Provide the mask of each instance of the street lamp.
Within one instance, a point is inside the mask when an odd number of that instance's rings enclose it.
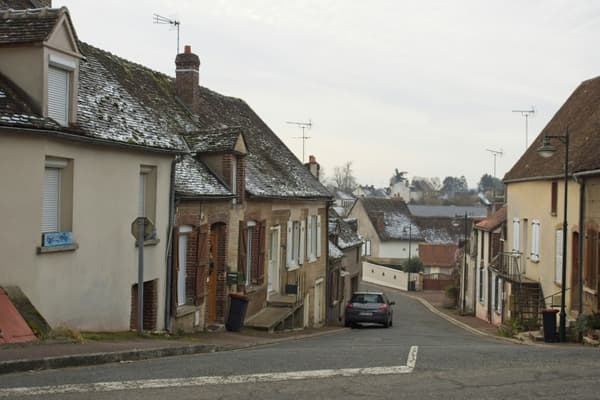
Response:
[[[564,200],[563,223],[562,256],[562,269],[561,292],[561,303],[559,317],[559,338],[560,342],[566,342],[566,320],[565,303],[566,281],[566,268],[567,234],[567,216],[568,186],[568,165],[569,143],[569,131],[567,126],[564,135],[558,136],[544,135],[543,144],[537,151],[542,157],[547,158],[551,157],[556,151],[556,147],[551,144],[551,139],[557,139],[565,145],[564,168]]]

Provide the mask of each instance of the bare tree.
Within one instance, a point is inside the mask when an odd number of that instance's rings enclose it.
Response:
[[[335,186],[340,190],[346,192],[352,192],[356,188],[357,184],[355,177],[353,175],[352,165],[352,161],[347,161],[343,166],[339,167],[335,167],[334,170],[332,179]]]

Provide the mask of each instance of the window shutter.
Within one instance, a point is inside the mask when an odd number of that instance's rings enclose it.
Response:
[[[514,218],[513,221],[513,252],[519,252],[520,248],[520,232],[519,227],[520,223],[519,218]]]
[[[491,292],[491,300],[490,298],[491,304],[491,310],[496,310],[496,298],[498,286],[497,284],[497,280],[496,278],[495,280],[493,275],[489,278],[491,278],[491,282],[492,284],[490,288]]]
[[[292,221],[288,221],[287,226],[286,248],[286,263],[288,268],[293,267],[292,263],[293,237],[292,231],[293,229],[293,223]]]
[[[177,281],[179,265],[179,228],[174,226],[172,236],[172,246],[171,250],[172,256],[171,286],[171,309],[173,316],[176,311],[178,303],[177,294],[178,283]]]
[[[530,256],[532,261],[539,261],[539,235],[540,221],[538,220],[533,220],[532,225],[532,247],[531,254]]]
[[[52,118],[61,125],[66,126],[68,125],[68,109],[69,87],[69,73],[64,70],[50,66],[48,69],[48,117]]]
[[[246,275],[246,242],[247,238],[246,227],[246,221],[239,221],[239,228],[238,251],[238,272],[241,272],[244,276],[244,280],[246,281],[249,279]]]
[[[43,202],[42,217],[42,233],[59,231],[60,226],[59,225],[60,183],[60,169],[56,168],[45,168]]]
[[[316,246],[316,256],[317,258],[321,257],[321,217],[319,214],[317,217],[317,222],[316,233],[317,237]]]
[[[371,256],[371,240],[368,240],[367,243],[367,249],[366,247],[367,252],[366,254],[367,256]]]
[[[304,220],[302,220],[300,224],[300,242],[299,249],[298,264],[301,265],[304,263],[305,253],[305,246],[306,228],[306,224]]]
[[[555,273],[555,282],[562,284],[562,262],[563,256],[562,252],[563,248],[563,230],[556,230],[556,248],[555,252],[556,256]]]
[[[258,241],[259,249],[258,254],[259,252],[257,275],[257,283],[261,285],[264,281],[264,267],[266,252],[266,220],[263,220],[257,225],[258,229],[259,240]]]
[[[364,256],[366,255],[366,242],[365,240],[362,244],[361,249],[361,255]]]
[[[315,258],[315,250],[317,249],[313,249],[313,229],[312,216],[308,216],[307,219],[307,255],[309,260],[311,260]]]
[[[210,256],[209,244],[208,225],[204,224],[197,229],[197,262],[195,278],[195,305],[199,305],[205,295],[206,277],[209,268]]]

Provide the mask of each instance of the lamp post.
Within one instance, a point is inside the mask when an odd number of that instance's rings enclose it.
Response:
[[[558,136],[544,135],[543,144],[537,151],[542,157],[547,158],[551,157],[556,152],[556,148],[551,143],[551,139],[558,139],[561,143],[565,144],[564,169],[564,201],[563,222],[562,255],[561,301],[559,317],[559,338],[560,342],[566,342],[566,320],[565,303],[566,281],[566,263],[567,259],[566,255],[567,247],[567,212],[568,190],[568,164],[569,142],[569,131],[567,126],[564,135]]]

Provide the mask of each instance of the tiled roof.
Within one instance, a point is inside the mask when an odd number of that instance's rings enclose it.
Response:
[[[391,240],[424,240],[420,228],[413,218],[405,202],[399,199],[388,199],[372,197],[365,197],[358,200],[363,206],[375,230],[382,241]],[[383,225],[381,225],[379,219],[383,216]]]
[[[0,0],[0,10],[9,9],[21,10],[35,8],[39,8],[39,2],[28,0]]]
[[[195,198],[202,197],[207,197],[230,198],[234,196],[220,180],[212,174],[204,164],[196,160],[190,156],[185,156],[182,161],[176,164],[176,177],[175,188],[178,196]]]
[[[7,126],[19,126],[42,129],[60,129],[60,125],[50,119],[45,118],[31,108],[31,102],[26,94],[12,84],[10,80],[0,74],[0,125]]]
[[[419,243],[419,257],[425,266],[438,267],[454,267],[456,260],[456,256],[458,248],[457,244],[435,244],[425,243],[427,244]]]
[[[568,126],[570,135],[569,158],[569,173],[600,169],[600,158],[598,154],[600,147],[600,96],[600,76],[581,83],[544,128],[522,156],[506,174],[503,178],[505,182],[562,176],[564,172],[564,153],[565,145],[559,140],[553,139],[551,144],[556,145],[557,151],[553,157],[543,158],[537,153],[537,149],[542,145],[544,134],[556,136],[564,135]]]
[[[448,206],[438,205],[417,205],[409,204],[408,207],[412,215],[422,217],[446,217],[453,218],[459,216],[464,216],[465,211],[469,217],[485,217],[487,214],[487,208],[478,206],[456,206],[452,205]]]
[[[44,42],[50,35],[55,27],[58,20],[65,13],[68,15],[67,9],[63,7],[58,9],[52,9],[44,8],[40,9],[18,10],[6,10],[0,11],[0,45],[10,45],[30,43]]]
[[[502,207],[494,213],[487,218],[476,224],[475,227],[478,229],[486,231],[491,231],[499,227],[502,223],[506,222],[507,215],[507,211],[506,207]]]
[[[416,217],[415,219],[421,230],[424,241],[428,243],[441,244],[459,243],[465,236],[464,218],[456,218],[428,217]],[[472,219],[467,219],[467,236],[469,235],[472,228]]]
[[[330,212],[330,216],[333,216],[330,221],[335,225],[335,229],[337,234],[337,247],[343,250],[353,247],[361,245],[362,241],[356,232],[352,228],[349,224],[333,212]]]
[[[187,140],[192,152],[197,153],[209,153],[230,152],[234,151],[235,146],[240,135],[242,135],[242,131],[240,127],[230,127],[232,128],[210,129],[206,129],[201,131],[195,132],[187,137]]]

